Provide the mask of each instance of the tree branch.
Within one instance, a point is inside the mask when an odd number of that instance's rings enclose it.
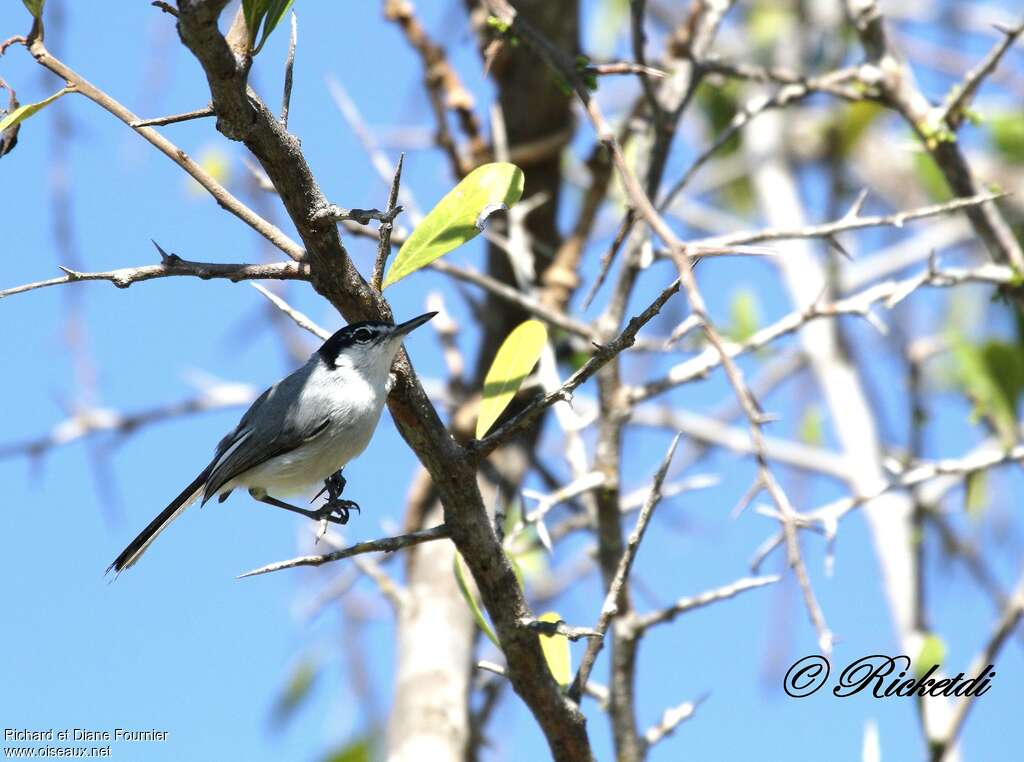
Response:
[[[447,526],[441,525],[424,530],[370,541],[360,542],[346,548],[326,554],[303,556],[266,565],[237,576],[239,579],[302,566],[318,566],[365,553],[380,552],[390,553],[420,543],[449,538],[451,533]]]

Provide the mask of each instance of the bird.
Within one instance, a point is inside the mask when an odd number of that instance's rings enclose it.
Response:
[[[391,366],[406,336],[438,314],[429,312],[397,325],[379,321],[362,321],[347,325],[330,336],[302,366],[263,392],[243,415],[235,428],[218,443],[213,459],[189,485],[127,545],[106,570],[117,574],[133,566],[162,531],[198,498],[204,504],[216,495],[221,503],[237,488],[246,488],[253,499],[321,521],[321,533],[327,522],[345,524],[357,503],[339,498],[346,484],[341,469],[366,449],[379,420],[392,383]],[[292,494],[310,489],[322,481],[323,487],[313,500],[327,491],[328,499],[320,509],[307,510],[278,499],[277,495]]]

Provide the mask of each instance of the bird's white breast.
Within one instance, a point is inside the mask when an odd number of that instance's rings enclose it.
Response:
[[[380,419],[386,395],[383,383],[378,390],[359,375],[347,374],[343,377],[329,378],[332,383],[310,384],[303,389],[301,405],[305,410],[316,411],[316,420],[330,419],[325,429],[295,449],[271,459],[234,479],[236,485],[262,488],[273,496],[305,491],[319,484],[365,450]]]

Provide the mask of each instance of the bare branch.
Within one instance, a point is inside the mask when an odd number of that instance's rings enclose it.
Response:
[[[126,288],[134,283],[159,278],[179,276],[190,276],[205,280],[214,279],[227,279],[233,282],[262,279],[279,280],[309,280],[309,266],[296,262],[284,262],[265,264],[228,264],[193,262],[171,255],[161,264],[132,267],[100,272],[80,272],[61,267],[65,276],[22,285],[0,291],[1,298],[42,288],[84,281],[100,280],[110,282],[119,288]]]
[[[149,127],[154,126],[161,126],[202,118],[210,117],[215,115],[212,106],[208,106],[188,112],[162,117],[141,120],[137,120],[129,122],[129,126],[133,128]]]
[[[677,434],[670,445],[654,478],[649,492],[633,530],[629,537],[612,582],[609,586],[599,616],[596,630],[602,637],[589,639],[587,647],[568,694],[578,702],[582,687],[588,680],[590,672],[602,648],[604,640],[603,636],[615,616],[619,613],[618,604],[641,542],[655,508],[661,500],[661,488],[680,438]]]
[[[221,206],[247,224],[295,261],[301,261],[305,255],[303,248],[293,241],[278,228],[264,219],[234,196],[182,150],[162,136],[158,131],[148,127],[139,127],[136,132],[184,170],[212,195]],[[29,50],[38,63],[74,86],[75,90],[94,102],[128,125],[140,121],[138,117],[117,101],[92,84],[49,53],[40,38],[36,37],[29,44]]]
[[[397,215],[401,211],[401,207],[397,204],[399,193],[401,177],[404,160],[404,152],[399,158],[390,190],[385,217],[381,222],[378,233],[379,237],[377,253],[370,285],[379,292],[381,288],[384,275],[384,268],[391,249],[390,239],[394,226],[393,221]]]
[[[681,723],[691,718],[698,707],[705,699],[701,698],[696,701],[685,702],[664,712],[660,722],[646,731],[644,735],[644,740],[647,747],[652,746],[673,733]]]
[[[968,107],[985,79],[996,70],[1001,60],[1024,31],[1024,21],[1015,27],[1001,30],[1003,37],[989,52],[977,66],[968,71],[961,82],[953,87],[936,120],[948,124],[951,129],[956,130],[965,118]]]
[[[299,327],[324,340],[330,337],[331,333],[318,325],[302,312],[295,309],[279,296],[257,283],[250,284],[277,308],[295,322]]]
[[[701,594],[696,596],[680,598],[669,607],[650,613],[636,616],[631,623],[638,633],[656,625],[673,621],[678,616],[691,610],[709,605],[716,602],[729,599],[743,592],[776,583],[781,579],[778,575],[763,576],[741,579],[733,583]]]
[[[769,241],[831,237],[840,233],[867,228],[889,226],[901,228],[908,222],[942,215],[978,206],[1009,195],[1005,193],[981,193],[976,195],[887,215],[860,216],[859,209],[852,209],[854,213],[828,223],[790,228],[767,228],[755,231],[745,231],[694,241],[694,246],[707,245],[731,246]]]
[[[993,665],[997,656],[1003,645],[1024,617],[1024,577],[1022,577],[1011,599],[1007,604],[994,629],[985,645],[973,661],[967,673],[972,677],[981,677],[984,670]],[[940,762],[946,757],[947,751],[953,747],[977,695],[977,692],[968,691],[957,704],[946,735],[933,745],[931,759],[935,762]]]
[[[344,549],[321,555],[303,556],[284,561],[273,563],[239,575],[238,579],[301,566],[316,566],[366,553],[379,552],[391,553],[403,548],[431,541],[448,538],[451,532],[446,525],[440,525],[416,532],[357,543]]]
[[[476,458],[482,458],[524,429],[544,410],[557,402],[571,400],[573,391],[586,381],[614,357],[634,344],[638,331],[657,314],[672,295],[679,291],[679,281],[675,280],[641,313],[629,321],[621,333],[609,343],[599,347],[591,358],[556,390],[536,399],[517,414],[482,439],[470,442],[466,447],[467,453]]]
[[[293,83],[293,73],[297,42],[297,16],[292,10],[290,22],[290,33],[289,44],[285,67],[283,93],[280,120],[283,127],[287,129]]]

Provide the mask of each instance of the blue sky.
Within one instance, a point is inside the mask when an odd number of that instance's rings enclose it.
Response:
[[[366,622],[356,641],[335,610],[308,621],[303,608],[341,569],[340,565],[235,581],[236,573],[297,554],[309,535],[301,520],[236,495],[225,504],[187,512],[133,570],[112,583],[102,572],[123,545],[205,465],[219,437],[236,422],[240,411],[227,409],[146,427],[120,442],[103,438],[54,450],[41,459],[0,459],[5,494],[0,515],[0,567],[5,615],[0,634],[0,718],[5,728],[166,729],[169,741],[114,748],[114,759],[318,759],[329,749],[363,733],[377,716],[360,702],[346,650],[366,666],[383,712],[389,703],[392,659],[389,612],[362,587]],[[105,282],[32,292],[0,302],[3,416],[0,445],[42,435],[75,408],[78,380],[93,378],[91,403],[129,413],[193,396],[196,378],[208,377],[265,387],[295,366],[266,322],[264,299],[246,284],[166,278],[119,291]],[[0,267],[0,288],[53,276],[66,261],[55,240],[55,213],[67,219],[81,267],[98,270],[156,262],[151,240],[189,260],[258,261],[268,254],[259,237],[193,188],[180,170],[121,124],[82,97],[69,96],[24,124],[17,149],[3,160],[1,218],[7,243]],[[798,702],[782,694],[779,676],[794,659],[817,650],[796,586],[783,583],[695,613],[650,635],[640,653],[640,725],[654,724],[666,706],[707,695],[695,718],[657,748],[651,758],[857,758],[867,720],[877,721],[884,759],[921,758],[923,751],[911,702],[820,694]],[[413,125],[429,132],[433,121],[420,90],[420,65],[394,27],[381,20],[378,5],[299,2],[299,44],[290,124],[329,199],[343,206],[382,206],[387,190],[327,94],[326,75],[340,81],[396,160],[392,128]],[[66,63],[144,117],[193,110],[209,100],[203,73],[175,36],[171,19],[145,3],[67,3],[66,31],[51,47]],[[754,549],[775,527],[752,511],[736,522],[726,516],[754,476],[747,460],[716,453],[692,471],[727,475],[723,485],[664,502],[641,551],[638,575],[657,603],[700,592],[743,576]],[[804,553],[830,626],[839,635],[835,664],[896,649],[866,527],[856,514],[841,526],[835,576],[824,577],[822,543],[807,539]],[[386,414],[368,451],[346,471],[349,492],[365,509],[345,530],[350,541],[377,537],[399,522],[415,461]],[[1003,649],[992,691],[977,702],[964,731],[965,759],[1008,760],[1023,739],[1016,713],[1024,665],[1019,637]],[[995,620],[992,608],[962,572],[932,555],[933,610],[952,673],[969,664]],[[788,311],[769,267],[733,260],[703,265],[702,284],[715,313],[724,317],[740,282],[756,290],[765,321]],[[225,156],[235,192],[290,231],[278,203],[247,190],[241,147],[227,142],[203,120],[163,129],[193,157]],[[484,105],[490,93],[457,3],[420,3],[421,19],[440,38]],[[1020,526],[1011,509],[1019,475],[996,479],[983,538],[1005,540],[993,561],[1005,586],[1011,584],[1019,556]],[[510,693],[491,727],[497,760],[538,759],[547,753],[533,720]],[[284,728],[274,732],[268,718],[292,670],[304,658],[324,664],[307,705]],[[979,437],[964,427],[967,405],[950,393],[936,407],[930,456],[956,456]],[[411,151],[402,181],[426,209],[451,186],[447,166],[437,151]],[[436,274],[421,272],[388,290],[397,317],[419,314],[429,289],[442,289],[458,322],[472,323],[464,305]],[[27,103],[58,90],[61,83],[38,68],[24,50],[13,47],[0,62],[0,73]],[[630,432],[626,441],[626,487],[645,485],[669,440],[668,433]],[[278,103],[285,36],[279,32],[258,56],[251,81],[270,103]],[[595,621],[601,595],[591,576],[557,602],[563,618],[580,625]],[[426,329],[406,343],[420,375],[437,379],[444,373],[438,345]],[[878,362],[867,373],[899,431],[899,378],[891,366]],[[668,399],[701,411],[729,396],[719,378],[676,391]],[[342,322],[307,286],[292,284],[288,299],[331,330]],[[834,485],[782,472],[808,508],[840,494]],[[73,129],[67,166],[58,175],[50,161],[58,113]],[[801,386],[790,382],[772,399],[772,409],[790,417],[777,432],[792,433]],[[28,30],[27,15],[19,2],[0,7],[0,38]],[[587,704],[597,755],[609,759],[609,735],[603,715]],[[640,286],[638,304],[660,289],[669,270],[654,267]],[[685,312],[677,300],[649,330],[664,335]],[[83,316],[77,350],[65,340],[69,309]],[[373,246],[349,240],[351,254],[368,274]],[[945,303],[927,295],[911,308],[922,322]],[[480,267],[482,246],[474,243],[452,256]],[[561,550],[553,565],[570,561],[584,546],[578,541]],[[66,203],[54,211],[52,188],[66,181]],[[541,453],[558,463],[558,442],[548,439]],[[682,167],[691,147],[682,146],[671,164]],[[782,571],[782,558],[774,556],[764,571]],[[852,326],[869,351],[876,340]],[[581,127],[580,147],[593,140]]]

